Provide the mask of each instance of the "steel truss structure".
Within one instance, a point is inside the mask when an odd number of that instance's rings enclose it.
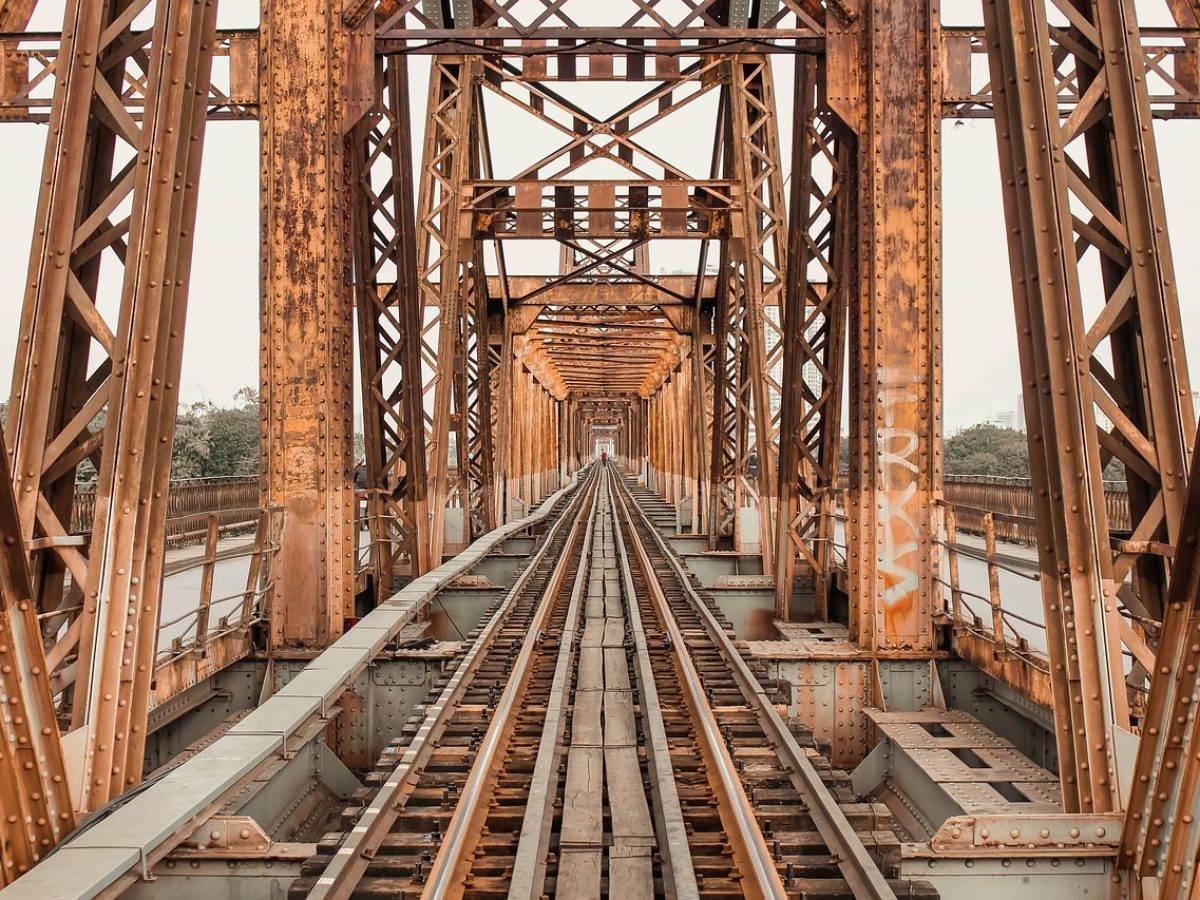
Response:
[[[1200,845],[1194,714],[1198,498],[1194,422],[1153,120],[1197,116],[1200,28],[1194,3],[1173,0],[1177,28],[1140,29],[1132,0],[984,0],[982,28],[942,28],[934,0],[619,1],[597,7],[561,0],[455,2],[263,0],[260,29],[218,33],[216,0],[68,0],[61,34],[26,34],[33,0],[0,2],[0,120],[46,123],[47,136],[0,477],[0,664],[8,717],[0,717],[0,809],[11,815],[0,845],[5,879],[28,868],[86,812],[100,809],[142,780],[162,593],[166,506],[204,136],[208,119],[260,120],[262,505],[283,517],[260,649],[272,660],[312,654],[336,640],[360,612],[557,492],[584,463],[605,452],[670,503],[676,529],[770,579],[777,621],[828,620],[844,595],[849,639],[875,668],[890,661],[931,663],[952,641],[942,609],[941,127],[944,116],[995,118],[1026,416],[1063,809],[1074,815],[1128,812],[1120,861],[1166,896],[1186,896]],[[1131,528],[1117,533],[1104,503],[1104,470],[1115,459],[1127,474]],[[96,471],[93,530],[76,534],[69,516],[81,466]],[[355,494],[353,387],[356,345],[367,487]],[[1022,690],[1008,659],[971,658],[989,676]],[[792,108],[783,116],[774,81],[790,68]],[[428,64],[427,91],[409,75]],[[850,453],[842,460],[843,405]]]

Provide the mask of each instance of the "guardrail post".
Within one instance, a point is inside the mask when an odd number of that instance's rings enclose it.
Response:
[[[1006,652],[1006,643],[1003,628],[1003,614],[1000,598],[999,571],[996,562],[995,534],[994,515],[989,512],[984,515],[983,519],[989,587],[989,600],[992,611],[993,635],[995,646],[994,652],[998,656]]]
[[[270,526],[272,511],[268,509],[260,513],[254,541],[254,552],[251,556],[241,610],[239,625],[244,627],[249,626],[264,564],[264,558],[272,545],[272,530]]]
[[[199,604],[196,622],[195,644],[202,655],[206,652],[207,634],[209,623],[214,573],[217,559],[217,546],[219,538],[220,517],[216,512],[209,512],[207,519],[207,529]]]
[[[957,540],[957,514],[954,507],[948,504],[945,507],[945,528],[951,595],[951,610],[954,627],[960,626],[962,622],[962,597],[960,585]]]

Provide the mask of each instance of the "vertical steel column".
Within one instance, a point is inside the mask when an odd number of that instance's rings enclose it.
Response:
[[[712,496],[713,404],[713,360],[715,345],[712,330],[712,308],[699,302],[692,318],[692,350],[689,362],[692,387],[692,408],[689,426],[694,434],[696,442],[696,507],[694,515],[694,526],[698,533],[707,531],[709,521],[709,509]]]
[[[377,598],[383,598],[402,574],[412,578],[430,569],[426,500],[425,437],[420,364],[422,313],[417,285],[416,236],[411,139],[408,97],[407,61],[401,57],[388,57],[375,62],[377,104],[356,126],[353,139],[355,185],[354,280],[368,486],[367,506]]]
[[[838,481],[843,367],[845,360],[846,308],[855,286],[853,242],[856,236],[852,132],[822,103],[824,77],[816,57],[797,57],[794,112],[794,138],[787,269],[792,275],[786,283],[783,328],[785,342],[779,478],[779,550],[776,566],[776,614],[784,620],[792,618],[797,576],[803,567],[811,575],[817,618],[827,617]]]
[[[852,635],[860,644],[880,653],[932,650],[934,641],[932,619],[935,592],[934,497],[940,482],[941,397],[940,254],[940,90],[936,82],[941,37],[935,0],[873,0],[856,26],[864,56],[863,99],[841,102],[860,134],[857,168],[860,175],[859,245],[860,287],[853,343],[856,347],[857,419],[852,429],[848,527]]]
[[[740,502],[758,509],[759,543],[765,571],[773,571],[775,531],[776,473],[778,467],[781,388],[778,373],[783,355],[782,313],[784,286],[785,211],[773,82],[769,61],[763,56],[737,56],[729,64],[730,80],[728,89],[730,136],[727,158],[742,207],[735,215],[730,257],[739,276],[732,281],[741,307],[740,321],[729,319],[744,347],[739,354],[738,404],[743,410],[737,476],[745,493]],[[743,540],[742,529],[734,524],[735,542]]]
[[[191,248],[215,26],[215,4],[191,0],[157,3],[151,31],[131,36],[121,4],[87,0],[68,3],[18,350],[10,421],[14,477],[24,538],[38,540],[33,566],[36,592],[45,610],[62,603],[63,567],[69,568],[80,611],[46,659],[52,668],[75,653],[73,724],[85,730],[82,746],[86,809],[98,807],[141,779],[147,706],[155,653],[163,558],[162,541],[191,258]],[[86,555],[68,534],[76,466],[88,458],[98,463],[96,515]],[[98,309],[101,254],[109,248],[121,276],[117,326],[111,329]],[[146,82],[146,104],[140,125],[124,113],[117,96],[132,71]],[[91,341],[107,356],[87,376]],[[109,217],[128,200],[130,212],[115,224]],[[114,174],[119,142],[130,158]],[[103,410],[103,426],[89,428]]]
[[[460,339],[463,384],[461,394],[464,404],[456,409],[459,426],[460,457],[464,459],[466,467],[461,480],[463,496],[465,539],[467,543],[495,528],[495,478],[492,383],[492,360],[489,348],[488,325],[488,296],[482,256],[482,245],[476,241],[471,248],[474,255],[469,289],[463,299],[462,333]]]
[[[985,9],[1029,438],[1043,587],[1065,809],[1103,812],[1120,806],[1117,743],[1130,724],[1121,641],[1121,603],[1136,616],[1166,620],[1164,634],[1177,627],[1176,611],[1162,608],[1167,563],[1156,547],[1179,544],[1186,469],[1194,438],[1191,402],[1143,61],[1133,8],[1122,0],[1081,0],[1068,6],[1070,26],[1050,25],[1046,0],[993,0]],[[1133,529],[1128,542],[1112,539],[1103,492],[1103,469],[1112,457],[1125,464]],[[1080,103],[1060,122],[1058,96],[1065,66],[1079,87]],[[1099,314],[1088,325],[1084,294],[1099,283]],[[1176,711],[1161,707],[1147,714],[1146,727],[1158,727]],[[1143,804],[1146,782],[1133,781],[1131,809]],[[1064,9],[1056,2],[1052,17],[1057,20]]]
[[[430,484],[429,502],[431,562],[436,566],[441,562],[447,504],[453,499],[450,480],[450,432],[454,430],[460,447],[466,439],[465,341],[466,321],[474,322],[474,309],[468,308],[475,289],[476,248],[470,232],[470,216],[463,211],[466,204],[465,184],[472,171],[472,159],[479,149],[472,140],[476,118],[474,109],[479,62],[477,57],[437,56],[432,61],[418,212],[420,289],[424,305],[437,310],[437,345],[430,362],[434,368],[424,390],[433,395],[433,416],[426,438]],[[465,515],[469,515],[470,497],[459,496]],[[456,488],[468,477],[460,464]]]
[[[268,502],[282,506],[285,514],[269,623],[273,647],[323,647],[342,633],[345,616],[352,614],[356,518],[352,473],[352,303],[349,241],[354,201],[349,133],[375,103],[370,16],[357,34],[344,26],[339,9],[317,0],[266,0],[260,32],[262,232],[262,343],[260,351],[263,419],[263,479]]]

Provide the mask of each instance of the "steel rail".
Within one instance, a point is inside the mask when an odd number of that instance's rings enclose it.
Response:
[[[695,732],[717,801],[719,814],[732,848],[735,861],[743,877],[742,888],[747,897],[786,898],[787,892],[722,734],[698,673],[687,649],[686,639],[674,617],[645,548],[632,527],[633,520],[623,496],[617,492],[618,503],[631,526],[630,532],[634,539],[632,550],[645,574],[648,587],[669,641],[684,698],[695,726]]]
[[[462,799],[455,809],[429,873],[422,897],[428,899],[461,896],[464,877],[470,866],[468,851],[478,838],[492,792],[491,788],[500,766],[499,759],[511,736],[522,696],[528,684],[541,635],[552,612],[581,530],[590,536],[599,494],[603,484],[604,471],[598,467],[591,486],[589,511],[585,518],[576,511],[571,533],[540,603],[535,619],[537,626],[529,629],[475,758],[462,791]],[[581,590],[586,581],[585,558],[591,555],[585,538],[580,550],[580,562],[574,585]],[[579,613],[574,590],[571,602]],[[562,687],[564,698],[566,694],[565,683]]]
[[[623,602],[636,657],[635,671],[641,697],[641,714],[647,742],[647,765],[657,787],[653,792],[665,881],[669,872],[675,900],[689,900],[700,895],[670,754],[670,749],[644,627],[636,600],[637,595],[628,551],[621,529],[614,519],[614,537],[622,580]]]
[[[377,792],[317,880],[309,896],[318,900],[349,897],[384,838],[398,817],[405,798],[415,786],[415,777],[434,749],[433,744],[455,713],[458,702],[487,651],[560,531],[571,525],[567,546],[578,536],[578,509],[594,494],[599,478],[594,470],[584,487],[546,534],[544,540],[462,660],[433,705],[429,707],[416,735],[398,764]],[[556,566],[555,575],[563,571],[570,554],[565,551]],[[553,575],[542,602],[553,595]]]
[[[632,526],[634,518],[631,508],[652,537],[659,551],[676,576],[685,596],[701,618],[710,637],[726,659],[740,688],[787,767],[793,785],[807,804],[809,813],[822,839],[837,858],[839,869],[856,898],[872,898],[876,900],[895,900],[896,895],[814,767],[742,656],[703,599],[692,587],[686,571],[621,479],[617,497]],[[680,660],[691,660],[680,648],[686,647],[656,580],[652,576],[648,580],[672,637]],[[631,528],[637,553],[648,573],[652,572],[644,545],[636,530]],[[749,806],[742,792],[742,802]]]
[[[562,741],[567,719],[565,715],[571,686],[574,681],[573,665],[576,655],[576,640],[581,606],[590,575],[595,518],[600,493],[607,489],[608,474],[601,470],[599,487],[587,520],[579,564],[559,645],[559,651],[524,815],[508,894],[510,898],[522,897],[534,900],[542,896],[546,872],[546,861],[552,829],[556,779],[563,753]],[[474,803],[483,798],[472,796]]]

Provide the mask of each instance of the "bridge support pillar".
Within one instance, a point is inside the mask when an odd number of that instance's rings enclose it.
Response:
[[[264,489],[269,502],[281,505],[285,513],[270,620],[273,647],[323,647],[342,633],[344,617],[352,612],[355,508],[351,470],[352,412],[352,297],[349,274],[352,205],[348,134],[373,103],[373,38],[369,31],[354,33],[343,24],[340,8],[317,0],[267,0],[260,35],[261,84],[262,282],[261,373]],[[374,27],[369,16],[362,29]]]
[[[850,302],[850,452],[847,540],[849,560],[852,638],[881,654],[932,650],[936,560],[934,498],[940,482],[941,392],[940,259],[940,115],[936,77],[940,38],[936,1],[928,0],[874,0],[851,32],[833,35],[829,100],[858,134],[860,189],[858,244],[860,279],[856,302]],[[861,52],[863,81],[842,78],[839,54]]]

